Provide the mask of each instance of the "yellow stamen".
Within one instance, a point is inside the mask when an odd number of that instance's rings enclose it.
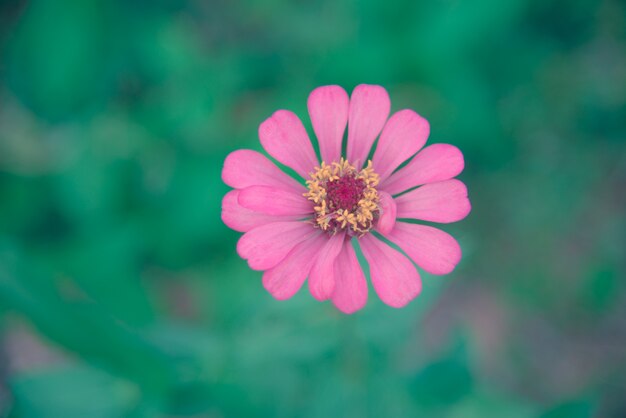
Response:
[[[308,190],[304,195],[307,199],[315,203],[314,209],[315,213],[315,226],[325,231],[335,233],[341,230],[345,230],[354,235],[363,235],[371,229],[379,213],[379,197],[376,187],[379,182],[379,176],[374,171],[370,160],[367,166],[359,171],[343,157],[339,162],[328,164],[324,162],[310,174],[310,179],[306,182]],[[341,207],[328,196],[328,185],[343,178],[348,178],[352,185],[357,184],[359,189],[353,193],[361,193],[358,202],[353,200],[354,206],[350,208]]]

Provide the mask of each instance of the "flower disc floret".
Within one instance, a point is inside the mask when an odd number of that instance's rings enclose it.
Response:
[[[379,176],[373,169],[371,160],[364,169],[359,170],[348,161],[342,158],[339,162],[328,164],[324,162],[310,174],[310,179],[306,182],[308,190],[304,195],[307,199],[315,203],[314,226],[332,234],[345,230],[348,234],[361,236],[368,232],[373,226],[380,213],[380,199],[376,187],[379,182]]]

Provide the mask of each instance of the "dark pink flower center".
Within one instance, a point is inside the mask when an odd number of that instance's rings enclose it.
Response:
[[[366,187],[366,184],[364,180],[351,175],[346,175],[336,180],[331,180],[326,183],[327,201],[331,210],[335,210],[339,209],[346,210],[350,212],[356,210],[359,202],[363,197],[363,193]]]

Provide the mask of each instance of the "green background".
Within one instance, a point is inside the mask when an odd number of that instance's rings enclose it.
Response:
[[[113,1],[0,1],[0,416],[17,417],[497,417],[626,417],[626,3],[618,0],[342,1]],[[234,250],[238,235],[220,222],[220,200],[228,189],[219,178],[226,153],[241,148],[259,149],[256,127],[277,108],[291,109],[307,121],[307,94],[318,85],[338,84],[350,91],[359,83],[381,84],[389,90],[393,110],[411,107],[431,121],[431,142],[453,143],[464,151],[466,168],[459,178],[467,184],[474,211],[464,221],[442,227],[459,239],[465,256],[454,273],[440,278],[423,273],[424,291],[408,307],[398,310],[383,305],[371,290],[367,307],[353,316],[342,315],[329,303],[315,302],[305,289],[290,301],[276,302],[262,287],[260,273],[249,270]]]

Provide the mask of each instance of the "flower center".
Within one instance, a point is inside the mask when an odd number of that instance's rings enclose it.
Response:
[[[351,235],[364,235],[373,227],[373,223],[378,217],[380,209],[379,204],[379,197],[376,187],[379,181],[378,175],[374,172],[370,160],[365,168],[359,171],[345,159],[328,165],[323,162],[320,167],[316,168],[307,182],[308,192],[303,195],[316,204],[314,221],[316,227],[333,234],[345,230]]]
[[[335,209],[347,210],[351,212],[357,209],[358,203],[362,199],[364,191],[366,187],[365,181],[361,178],[353,176],[343,176],[336,180],[331,180],[326,183],[327,202],[329,207]]]

